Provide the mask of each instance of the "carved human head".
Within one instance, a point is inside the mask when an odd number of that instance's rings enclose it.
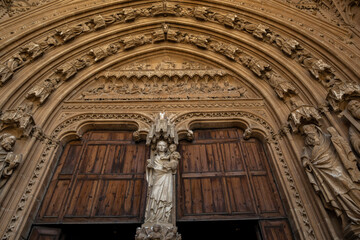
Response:
[[[360,119],[360,101],[356,100],[352,100],[348,103],[347,107],[348,111],[352,114],[352,116],[358,119]]]
[[[16,137],[7,133],[4,134],[0,136],[1,143],[1,147],[6,151],[11,151],[16,141]]]
[[[157,148],[156,146],[157,152],[161,153],[159,152],[165,152],[167,149],[167,144],[166,142],[161,140],[161,142],[160,140],[157,144]]]
[[[176,144],[171,144],[169,147],[169,151],[172,152],[176,151],[177,147]]]
[[[153,231],[156,232],[160,232],[161,228],[162,227],[158,224],[155,224],[153,227]]]
[[[309,146],[313,146],[318,145],[320,144],[319,133],[318,127],[313,124],[311,124],[303,126],[303,130],[305,135],[306,135],[305,144]]]

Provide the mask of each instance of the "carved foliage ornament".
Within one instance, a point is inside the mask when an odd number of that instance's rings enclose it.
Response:
[[[308,51],[303,48],[296,40],[283,37],[278,33],[261,24],[252,23],[232,13],[228,13],[216,12],[206,7],[190,7],[182,6],[178,4],[165,2],[166,3],[159,3],[147,8],[125,8],[121,11],[105,16],[97,15],[87,21],[70,26],[65,26],[61,29],[57,29],[55,34],[51,35],[36,42],[31,42],[22,48],[8,60],[0,66],[0,82],[4,83],[10,79],[15,71],[37,58],[50,48],[56,46],[66,43],[80,35],[87,32],[97,31],[115,23],[124,23],[135,20],[142,17],[154,17],[160,15],[164,17],[174,15],[178,17],[194,18],[199,20],[212,22],[230,27],[240,31],[252,34],[255,38],[273,45],[277,47],[285,54],[290,57],[295,59],[310,72],[313,77],[321,82],[326,87],[331,87],[334,83],[334,79],[338,79],[329,65],[316,58]],[[178,41],[178,32],[163,25],[163,30],[158,30],[153,33],[151,39],[145,36],[129,37],[123,39],[124,49],[129,49],[137,46],[146,44],[150,41],[156,42],[165,40],[170,41]],[[95,56],[95,61],[99,61],[110,54],[114,54],[119,46],[116,44],[107,49],[103,49],[99,48],[93,49],[91,53]],[[199,47],[208,48],[208,37],[204,36],[199,36],[196,38],[188,40]],[[229,46],[222,49],[219,45],[217,50],[231,59],[234,55],[238,51],[236,47]]]

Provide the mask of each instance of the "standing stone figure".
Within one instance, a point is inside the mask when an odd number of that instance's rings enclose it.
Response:
[[[360,132],[352,123],[349,128],[349,135],[351,144],[355,152],[360,156]],[[354,100],[353,100],[349,102],[347,106],[347,109],[350,113],[354,119],[360,126],[360,101]]]
[[[14,169],[18,166],[22,159],[22,155],[21,154],[17,155],[12,152],[13,147],[16,141],[16,140],[15,136],[5,133],[0,136],[0,189],[5,185],[8,179],[13,173]]]
[[[150,192],[146,210],[145,222],[162,223],[169,223],[173,206],[173,196],[174,192],[173,185],[173,170],[170,165],[168,149],[167,143],[161,140],[157,143],[155,155],[152,159],[148,159],[148,163],[147,167],[146,176]]]
[[[323,133],[320,128],[312,124],[303,126],[305,137],[305,146],[302,157],[302,163],[310,182],[313,186],[315,190],[321,197],[326,207],[331,210],[335,211],[336,215],[341,218],[344,230],[347,228],[352,226],[359,227],[360,221],[360,206],[357,204],[360,203],[360,185],[353,182],[351,177],[344,165],[342,161],[345,156],[342,152],[338,152],[339,146],[335,145],[340,143],[336,141],[336,135],[334,141],[330,136]],[[329,132],[333,134],[335,130],[329,127]],[[343,141],[346,145],[346,141]]]

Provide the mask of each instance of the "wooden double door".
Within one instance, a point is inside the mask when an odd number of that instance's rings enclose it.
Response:
[[[179,224],[179,232],[184,232],[183,239],[191,239],[186,232],[192,233],[191,228],[195,226],[194,222],[198,222],[208,233],[210,229],[206,229],[206,222],[219,226],[226,221],[232,224],[234,229],[242,224],[249,224],[254,227],[253,239],[291,239],[292,236],[280,196],[270,169],[269,163],[262,143],[256,139],[244,140],[240,129],[231,128],[227,129],[207,129],[194,131],[194,142],[181,142],[178,149],[182,156],[177,177],[177,220]],[[132,132],[126,131],[94,131],[86,133],[81,142],[72,142],[67,144],[55,170],[37,216],[34,229],[30,239],[39,239],[33,237],[35,232],[41,232],[45,225],[64,230],[64,226],[70,226],[74,224],[95,224],[99,223],[114,224],[126,223],[130,224],[129,231],[135,232],[135,227],[143,223],[146,197],[145,164],[150,150],[142,143],[135,143],[132,139]],[[194,224],[188,226],[189,221]],[[64,239],[73,239],[68,236]]]

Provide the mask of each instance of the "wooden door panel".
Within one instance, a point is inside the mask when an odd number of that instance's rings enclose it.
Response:
[[[51,223],[64,222],[71,223],[92,222],[111,222],[115,221],[132,222],[140,222],[144,212],[145,198],[146,190],[144,184],[144,180],[145,166],[148,153],[144,143],[136,144],[132,141],[132,132],[120,131],[97,131],[85,133],[81,142],[72,142],[67,144],[61,157],[44,199],[37,218],[37,223]]]
[[[226,213],[225,205],[223,200],[224,196],[223,187],[220,178],[193,178],[189,179],[183,179],[184,196],[183,194],[185,209],[184,215],[210,214],[217,213]]]
[[[58,181],[55,187],[52,195],[49,202],[44,204],[47,204],[46,211],[43,215],[45,217],[53,217],[57,218],[61,213],[62,207],[64,203],[65,198],[67,195],[68,189],[70,182],[70,180],[62,180]]]
[[[281,207],[279,204],[279,199],[277,198],[277,194],[272,187],[270,182],[269,181],[268,176],[252,176],[255,192],[255,194],[257,198],[259,210],[260,210],[260,214],[267,215],[277,215],[282,214]]]
[[[59,240],[61,235],[61,229],[55,228],[50,228],[46,227],[35,226],[32,230],[30,235],[28,239],[31,240]]]
[[[142,178],[134,181],[124,180],[117,180],[103,181],[100,187],[101,190],[97,200],[96,207],[95,217],[135,217],[139,215],[141,195],[141,191],[143,187],[143,183]]]
[[[190,220],[194,220],[197,218],[204,218],[209,219],[210,215],[218,219],[231,219],[273,217],[283,217],[284,213],[278,192],[274,183],[262,144],[257,139],[252,139],[244,141],[242,137],[242,131],[237,129],[215,129],[210,130],[200,130],[194,131],[194,139],[193,143],[181,142],[179,149],[183,157],[180,162],[179,175],[181,186],[178,191],[179,205],[179,219]]]
[[[254,214],[256,213],[252,199],[251,192],[250,192],[248,180],[246,176],[242,176],[240,177],[230,177],[226,178],[226,181],[228,189],[231,208],[231,212],[233,213]]]
[[[260,223],[263,240],[289,240],[293,239],[289,225],[286,220],[261,220]]]
[[[264,151],[260,143],[253,140],[252,142],[242,142],[242,149],[244,156],[244,158],[248,167],[249,171],[266,171],[265,160],[266,162],[266,157],[264,153]]]
[[[74,191],[71,197],[68,205],[69,207],[67,211],[66,212],[66,216],[64,217],[90,217],[93,201],[94,203],[95,194],[97,189],[98,181],[90,180],[78,180],[78,182],[76,183]]]
[[[80,143],[78,144],[67,145],[69,146],[69,150],[67,154],[66,155],[64,154],[65,161],[63,166],[61,170],[61,174],[73,174],[75,170],[76,163],[78,162],[81,154],[81,149],[82,147]]]
[[[84,157],[82,159],[81,164],[79,170],[79,174],[92,174],[90,173],[96,174],[100,174],[103,164],[104,161],[107,148],[107,145],[89,144],[86,149]]]
[[[230,142],[226,143],[222,143],[220,145],[219,143],[222,154],[225,171],[245,171],[244,165],[241,153],[241,151],[237,142]]]

